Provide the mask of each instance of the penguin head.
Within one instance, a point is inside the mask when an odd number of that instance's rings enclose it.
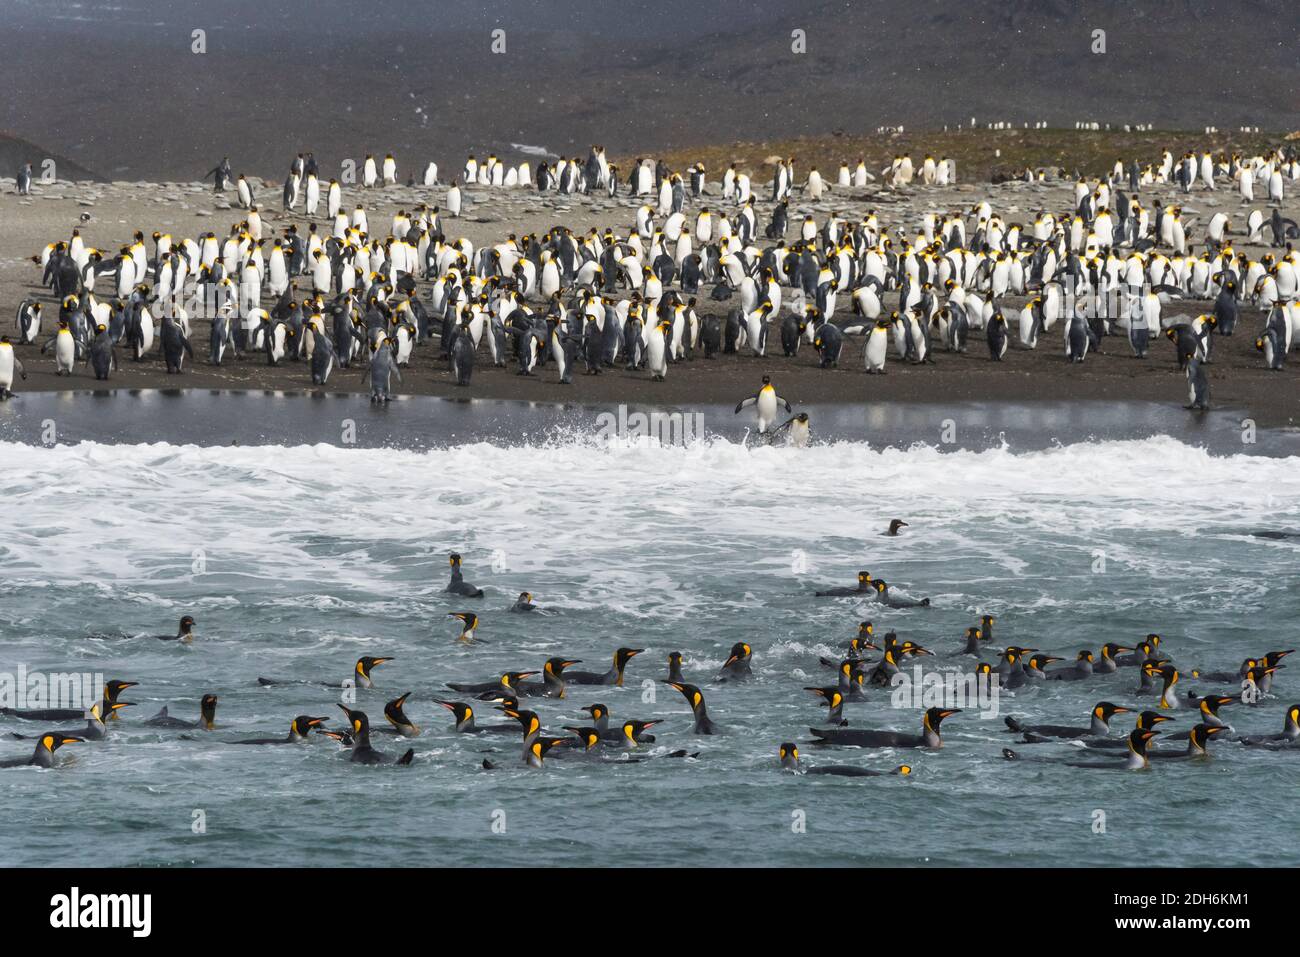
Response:
[[[1106,701],[1096,703],[1092,712],[1094,716],[1103,721],[1108,722],[1117,713],[1128,713],[1130,709],[1118,706]]]
[[[1199,723],[1193,727],[1189,735],[1189,739],[1194,749],[1201,752],[1205,751],[1209,740],[1214,736],[1229,730],[1225,725],[1210,725]]]
[[[409,726],[413,723],[406,717],[403,710],[405,701],[409,698],[412,692],[407,692],[387,703],[384,708],[385,717],[395,726]]]
[[[1124,652],[1134,650],[1113,642],[1107,642],[1101,649],[1101,654],[1104,659],[1113,660],[1117,654]]]
[[[552,657],[545,662],[544,669],[545,674],[559,677],[564,671],[568,667],[581,662],[581,659],[565,659],[561,657]]]
[[[38,749],[42,750],[51,754],[67,744],[84,742],[83,738],[55,733],[48,733],[42,736],[38,744]]]
[[[316,717],[308,715],[299,715],[294,718],[291,723],[290,730],[291,734],[300,737],[306,737],[313,729],[317,728],[328,719],[324,717]]]
[[[1146,730],[1151,730],[1158,724],[1164,722],[1172,721],[1173,719],[1154,711],[1147,710],[1140,713],[1136,722],[1136,728]]]
[[[797,746],[792,742],[784,742],[779,747],[779,756],[782,768],[793,770],[799,770],[799,754]]]
[[[729,655],[723,666],[724,668],[736,663],[749,660],[752,654],[752,649],[747,643],[739,642],[732,646]]]
[[[218,696],[210,693],[203,696],[200,703],[201,722],[206,728],[211,729],[214,723],[216,707],[218,700]]]
[[[357,660],[354,670],[356,674],[368,682],[370,679],[372,668],[395,659],[391,657],[381,657],[363,656]]]
[[[680,668],[683,660],[683,656],[680,652],[674,651],[668,655],[668,661],[670,666],[674,666]]]
[[[961,709],[954,709],[934,707],[927,709],[923,718],[924,727],[928,730],[938,733],[942,723],[946,718],[961,712]]]
[[[621,670],[627,663],[632,658],[642,653],[646,649],[632,648],[618,648],[615,654],[615,664]]]
[[[647,729],[662,722],[658,720],[644,721],[636,720],[630,720],[623,723],[621,728],[621,732],[625,741],[635,745],[637,736]]]
[[[344,712],[349,723],[350,731],[355,741],[368,737],[369,731],[369,723],[368,716],[363,711],[351,709],[340,703],[336,705]]]
[[[568,726],[564,726],[564,730],[570,731],[574,733],[582,747],[584,751],[591,751],[600,744],[601,738],[599,732],[594,728],[588,727]]]

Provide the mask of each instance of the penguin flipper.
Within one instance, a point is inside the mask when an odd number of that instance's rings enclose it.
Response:
[[[414,748],[408,748],[406,752],[398,759],[397,764],[399,766],[407,766],[412,763],[414,755]]]
[[[738,403],[733,414],[739,413],[744,408],[757,402],[757,395],[746,398],[739,403]]]

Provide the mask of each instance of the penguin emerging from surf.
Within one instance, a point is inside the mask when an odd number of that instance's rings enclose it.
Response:
[[[793,413],[790,402],[778,395],[768,375],[763,375],[761,386],[757,393],[741,401],[736,407],[733,414],[737,414],[745,407],[754,405],[759,433],[766,434],[775,420],[779,406],[784,406],[786,412]]]
[[[888,529],[885,534],[892,537],[897,537],[900,533],[901,529],[909,526],[909,523],[900,519],[894,519],[890,521]]]
[[[773,431],[773,437],[783,432],[788,432],[788,443],[791,447],[800,448],[807,448],[811,438],[809,415],[805,412],[799,412]]]

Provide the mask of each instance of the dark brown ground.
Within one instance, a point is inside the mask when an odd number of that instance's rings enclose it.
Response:
[[[754,392],[763,373],[772,375],[781,393],[794,403],[894,401],[915,402],[1072,400],[1146,400],[1178,406],[1186,402],[1186,385],[1167,340],[1156,340],[1146,361],[1135,360],[1124,337],[1111,337],[1080,366],[1064,361],[1061,325],[1041,337],[1036,352],[1011,347],[1003,363],[990,362],[981,333],[974,334],[965,356],[936,351],[934,363],[915,368],[890,358],[885,376],[869,376],[862,370],[862,339],[847,339],[839,370],[819,370],[815,352],[805,342],[797,358],[782,357],[777,324],[770,326],[767,357],[731,356],[673,364],[663,384],[619,367],[560,386],[554,364],[527,378],[516,375],[516,367],[491,368],[483,346],[471,388],[456,388],[433,342],[419,348],[397,391],[404,393],[569,402],[662,404],[733,403]],[[244,215],[206,187],[194,184],[39,184],[32,198],[16,198],[10,186],[0,190],[5,229],[0,232],[0,308],[6,333],[19,299],[35,295],[47,303],[43,337],[51,334],[57,309],[29,258],[47,242],[64,238],[78,225],[88,242],[111,253],[137,229],[194,236],[211,229],[222,235]],[[791,222],[796,224],[807,210],[821,222],[832,209],[851,219],[870,206],[879,209],[883,225],[914,228],[925,210],[966,209],[983,197],[1010,221],[1027,221],[1041,208],[1060,210],[1073,200],[1070,183],[1044,185],[963,183],[955,187],[833,191],[820,203],[792,202]],[[582,233],[594,226],[624,232],[632,228],[634,203],[629,199],[540,197],[535,191],[474,188],[461,219],[443,219],[449,236],[465,235],[477,245],[514,233],[541,232],[559,221]],[[1263,319],[1259,310],[1244,308],[1236,337],[1215,339],[1215,361],[1209,368],[1213,405],[1239,408],[1265,426],[1300,425],[1300,361],[1281,372],[1267,372],[1252,340]],[[197,362],[180,376],[168,376],[157,356],[135,364],[119,349],[121,368],[107,385],[118,388],[164,388],[312,390],[307,364],[290,362],[272,369],[260,353],[216,368],[207,365],[208,323],[192,323]],[[1203,223],[1218,209],[1229,213],[1238,228],[1245,216],[1234,191],[1196,191],[1184,198],[1167,186],[1143,190],[1145,205],[1181,201],[1192,224],[1188,242],[1203,236]],[[362,200],[370,213],[372,230],[378,233],[398,207],[444,202],[445,188],[395,188],[374,191],[344,190],[345,209]],[[30,345],[16,348],[30,375],[17,390],[43,391],[94,387],[93,374],[80,366],[72,378],[54,376],[52,359]],[[279,212],[279,186],[268,183],[260,194],[268,236],[306,217]],[[333,392],[366,392],[359,369],[335,371],[326,390]],[[1183,301],[1166,305],[1165,315],[1195,315],[1211,308],[1208,302]],[[1236,247],[1257,259],[1266,249],[1237,241]],[[726,310],[701,296],[701,312]],[[767,216],[766,194],[760,193],[760,220]],[[1288,196],[1285,215],[1297,217],[1293,199]],[[836,318],[849,316],[842,302]]]

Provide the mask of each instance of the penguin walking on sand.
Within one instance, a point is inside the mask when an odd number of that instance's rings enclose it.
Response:
[[[1189,400],[1186,409],[1196,411],[1207,411],[1209,407],[1209,387],[1208,378],[1202,361],[1193,356],[1187,360],[1186,373]]]
[[[1255,342],[1255,348],[1263,354],[1266,368],[1273,371],[1282,370],[1285,359],[1286,351],[1276,329],[1269,327],[1264,332]],[[3,358],[0,356],[0,391],[3,391],[4,383]]]
[[[32,165],[26,162],[19,171],[16,179],[17,193],[21,196],[26,196],[31,194],[32,176]]]
[[[474,343],[468,322],[464,322],[454,337],[450,352],[450,358],[451,370],[458,386],[470,386],[474,365]]]
[[[323,335],[316,335],[314,339],[314,345],[311,357],[311,376],[313,384],[323,386],[327,383],[336,361],[336,353],[334,343],[330,337]]]
[[[864,348],[864,363],[867,374],[886,374],[885,366],[889,347],[890,325],[888,319],[881,317],[876,320],[868,335]]]
[[[116,371],[118,367],[114,343],[108,330],[104,324],[98,324],[97,333],[91,341],[88,349],[87,364],[92,366],[96,379],[100,381],[108,380],[111,371]]]
[[[733,414],[737,414],[746,407],[752,404],[755,408],[759,434],[766,434],[775,420],[780,406],[784,406],[785,411],[792,413],[792,406],[788,401],[777,394],[769,376],[763,375],[761,386],[757,393],[741,401],[736,407]]]
[[[646,361],[653,380],[661,382],[665,380],[667,368],[667,336],[672,324],[667,320],[661,320],[649,331],[646,341]]]
[[[15,370],[24,381],[27,376],[23,365],[14,352],[8,336],[0,336],[0,400],[6,400],[13,394],[12,389]]]
[[[991,360],[1001,362],[1009,348],[1006,317],[999,311],[994,314],[990,320],[986,332],[986,338]]]
[[[387,337],[383,337],[373,351],[369,365],[363,376],[363,383],[368,378],[371,384],[371,402],[387,403],[394,396],[391,387],[391,379],[394,375],[399,383],[403,380]]]
[[[40,303],[30,299],[25,299],[19,304],[16,315],[16,324],[19,337],[18,342],[25,344],[34,344],[39,335],[43,308]]]
[[[41,353],[44,354],[53,347],[56,365],[56,375],[71,375],[77,358],[84,354],[84,347],[81,341],[74,335],[69,320],[62,319],[54,335],[42,346]]]

